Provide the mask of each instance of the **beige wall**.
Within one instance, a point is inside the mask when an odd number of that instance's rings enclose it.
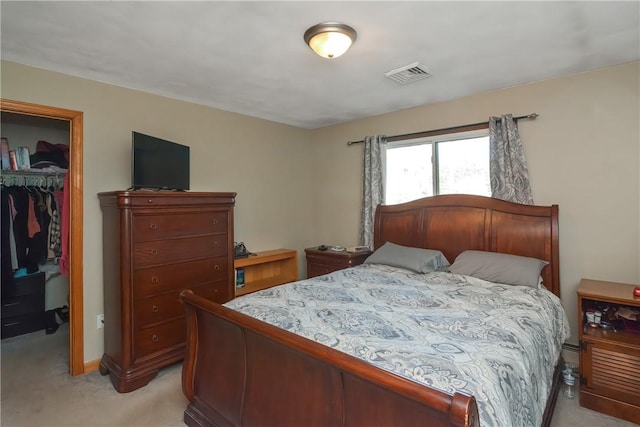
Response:
[[[131,131],[135,130],[191,146],[191,189],[195,191],[237,191],[235,214],[235,238],[245,242],[251,251],[282,247],[300,250],[315,243],[309,226],[312,200],[310,190],[312,158],[308,131],[236,114],[135,91],[2,61],[1,94],[3,98],[76,110],[84,112],[84,284],[84,361],[100,359],[103,351],[103,331],[96,329],[96,315],[103,312],[101,212],[96,194],[103,191],[124,190],[130,186]],[[300,255],[301,267],[304,257]]]
[[[535,201],[539,204],[560,204],[561,277],[563,301],[575,333],[576,313],[575,289],[581,277],[633,282],[640,282],[640,206],[639,63],[635,63],[473,96],[309,131],[130,90],[2,61],[2,98],[84,111],[84,253],[85,362],[101,358],[103,333],[95,329],[95,315],[102,312],[101,214],[96,196],[97,192],[124,189],[130,185],[130,134],[133,129],[191,146],[192,157],[192,191],[236,191],[235,239],[245,241],[251,251],[285,246],[298,249],[302,265],[304,247],[322,243],[350,246],[358,243],[361,154],[361,145],[347,146],[345,142],[376,134],[393,135],[478,122],[502,113],[525,114],[536,111],[541,116],[535,121],[522,121],[519,128],[525,144]]]
[[[536,121],[521,121],[519,126],[526,152],[535,204],[558,204],[560,213],[561,290],[563,303],[572,326],[572,343],[577,339],[576,289],[581,277],[624,282],[640,282],[640,161],[640,97],[640,70],[637,62],[629,64],[477,95],[350,122],[313,131],[314,153],[314,226],[317,237],[324,242],[350,246],[358,243],[360,178],[362,145],[347,146],[346,142],[377,134],[395,135],[484,121],[490,116],[511,113],[521,115],[535,112],[541,115]],[[420,91],[420,81],[414,87]]]

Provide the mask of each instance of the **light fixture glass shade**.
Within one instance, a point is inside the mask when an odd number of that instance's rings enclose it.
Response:
[[[337,23],[325,23],[323,24],[318,24],[308,29],[305,33],[304,38],[306,43],[320,56],[331,59],[339,57],[348,50],[356,38],[356,33],[354,29],[346,25]]]

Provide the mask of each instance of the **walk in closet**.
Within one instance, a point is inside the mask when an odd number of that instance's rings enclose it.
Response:
[[[26,334],[48,334],[69,342],[69,370],[72,375],[84,373],[82,329],[82,226],[72,230],[70,224],[82,224],[82,170],[81,166],[82,140],[82,112],[3,99],[0,120],[3,151],[10,150],[22,155],[19,165],[4,161],[0,178],[2,197],[2,212],[0,218],[2,225],[2,280],[1,284],[2,310],[2,339],[20,340]],[[68,331],[57,332],[67,322]]]
[[[3,142],[10,151],[27,150],[24,155],[29,157],[28,168],[17,170],[8,170],[5,156],[1,178],[2,212],[0,219],[2,223],[2,339],[42,330],[49,334],[55,333],[60,325],[68,321],[69,305],[68,254],[68,188],[65,189],[66,175],[69,168],[69,123],[65,121],[3,112],[1,118]],[[67,204],[65,208],[65,193]]]

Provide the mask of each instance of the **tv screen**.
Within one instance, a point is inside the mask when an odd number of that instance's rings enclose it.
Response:
[[[132,188],[141,189],[189,190],[190,166],[190,150],[188,146],[132,131]]]

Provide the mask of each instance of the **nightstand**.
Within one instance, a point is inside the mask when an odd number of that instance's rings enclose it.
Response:
[[[330,273],[339,270],[362,264],[367,257],[371,255],[372,251],[360,251],[356,252],[342,251],[336,251],[329,249],[321,251],[317,247],[313,247],[305,249],[307,264],[307,277],[310,278]]]
[[[578,299],[580,358],[580,405],[587,408],[636,423],[640,423],[640,328],[640,321],[631,321],[613,320],[613,329],[605,329],[595,323],[591,327],[587,319],[587,315],[599,311],[602,315],[602,321],[610,310],[625,308],[635,310],[640,309],[640,298],[633,296],[634,285],[596,280],[582,279],[577,291]]]

